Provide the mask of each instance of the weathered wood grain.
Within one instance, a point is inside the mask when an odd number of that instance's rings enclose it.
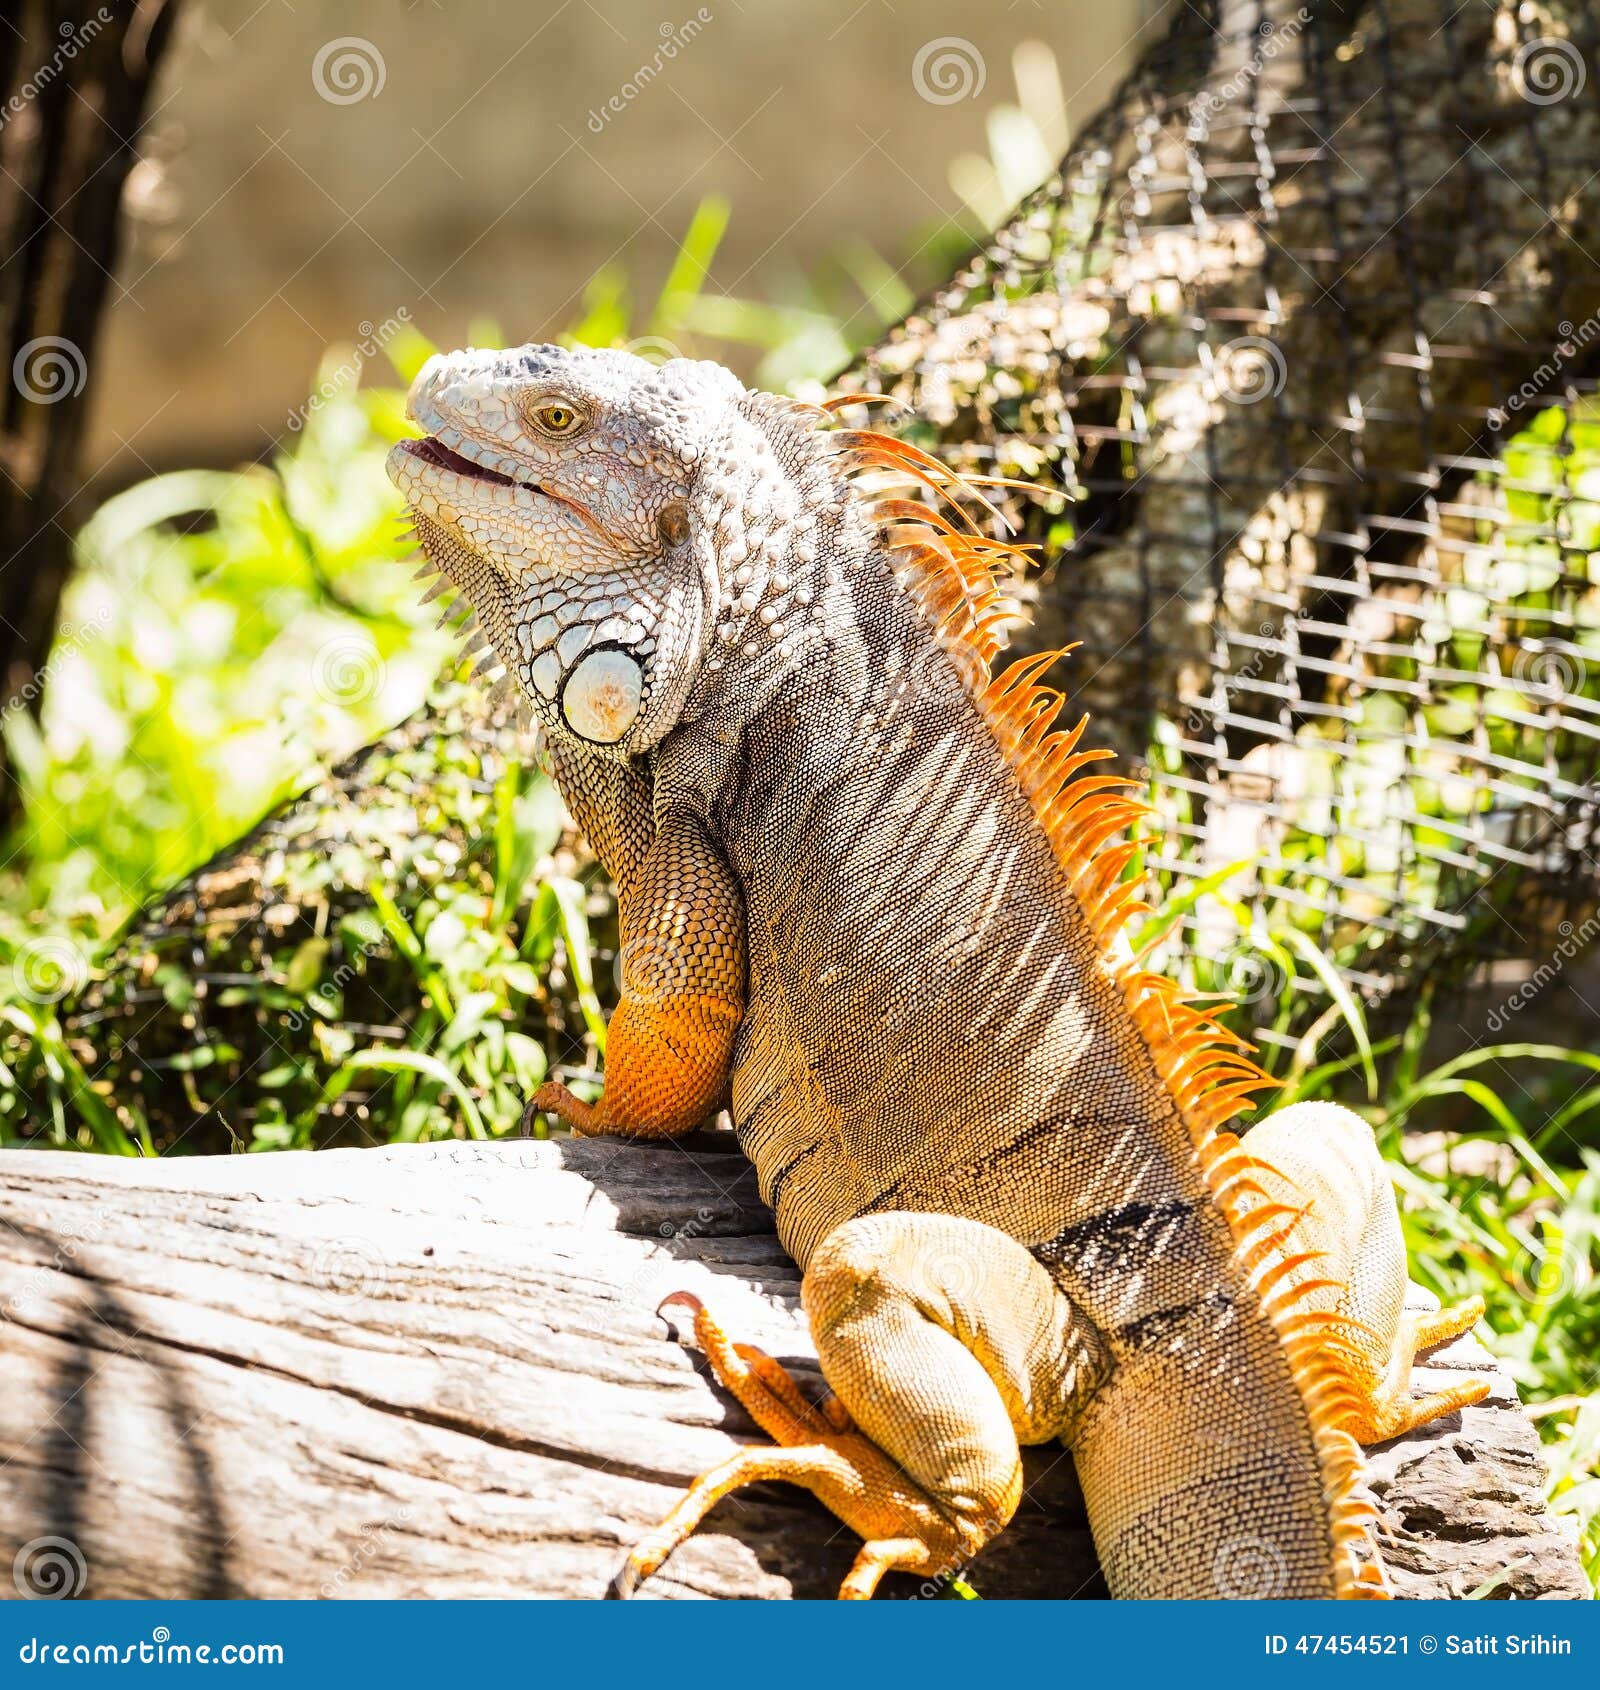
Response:
[[[690,1479],[757,1431],[654,1311],[669,1290],[695,1289],[744,1334],[815,1380],[813,1356],[796,1308],[798,1275],[779,1247],[742,1158],[721,1151],[584,1142],[519,1142],[142,1162],[35,1152],[0,1153],[0,1579],[63,1577],[90,1596],[599,1596],[624,1546],[656,1520]],[[1506,1593],[1583,1595],[1576,1558],[1542,1505],[1537,1439],[1504,1378],[1490,1404],[1376,1454],[1373,1473],[1395,1541],[1389,1558],[1404,1594],[1461,1594],[1507,1568]],[[802,1492],[774,1486],[725,1502],[647,1591],[664,1597],[831,1595],[853,1556],[854,1540]],[[1102,1593],[1069,1459],[1051,1448],[1031,1453],[1028,1494],[1017,1521],[971,1575],[984,1595],[1064,1596]],[[1469,1340],[1437,1358],[1441,1366],[1485,1365]],[[899,1579],[884,1594],[915,1595],[916,1581]]]

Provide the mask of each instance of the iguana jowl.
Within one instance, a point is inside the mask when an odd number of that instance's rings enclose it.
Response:
[[[1413,1401],[1412,1355],[1477,1318],[1475,1302],[1428,1318],[1404,1312],[1405,1260],[1392,1192],[1366,1124],[1331,1105],[1293,1106],[1237,1139],[1226,1125],[1263,1077],[1206,1011],[1138,963],[1121,931],[1134,905],[1127,783],[1095,773],[1033,658],[988,678],[1005,606],[994,581],[999,548],[904,492],[952,485],[937,461],[882,433],[836,426],[834,412],[747,390],[719,366],[541,346],[430,359],[409,400],[425,439],[400,444],[389,460],[430,562],[465,599],[547,729],[556,780],[619,889],[623,969],[602,1098],[591,1106],[551,1083],[534,1098],[584,1133],[678,1135],[727,1102],[786,1246],[805,1270],[803,1298],[833,1400],[813,1406],[776,1363],[728,1337],[697,1307],[696,1331],[718,1375],[781,1447],[746,1449],[703,1478],[618,1574],[623,1593],[656,1569],[717,1499],[742,1483],[781,1477],[809,1487],[866,1540],[841,1594],[866,1597],[889,1568],[934,1575],[962,1565],[1012,1517],[1021,1493],[1019,1445],[1063,1438],[1073,1450],[1108,1586],[1117,1596],[1224,1596],[1238,1589],[1237,1556],[1268,1565],[1267,1593],[1291,1596],[1383,1594],[1356,1448],[1483,1397],[1479,1381]]]

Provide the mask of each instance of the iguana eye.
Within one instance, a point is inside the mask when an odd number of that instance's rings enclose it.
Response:
[[[553,437],[569,436],[581,428],[585,419],[576,406],[559,399],[548,399],[534,403],[528,410],[529,419],[540,432]]]

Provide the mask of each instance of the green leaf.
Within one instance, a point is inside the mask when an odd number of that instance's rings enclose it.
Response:
[[[332,1102],[344,1092],[357,1074],[367,1072],[397,1074],[411,1072],[427,1077],[449,1092],[460,1106],[463,1120],[471,1137],[482,1140],[489,1137],[474,1099],[452,1072],[434,1056],[422,1051],[372,1049],[349,1056],[324,1088],[325,1101]]]
[[[285,984],[288,991],[298,997],[304,997],[310,993],[321,977],[322,968],[331,947],[330,940],[320,937],[311,937],[302,942],[292,955],[285,971]]]
[[[1295,928],[1275,929],[1275,936],[1302,958],[1318,977],[1339,1009],[1357,1047],[1366,1083],[1369,1100],[1377,1098],[1379,1087],[1374,1057],[1363,1010],[1333,963],[1306,934]]]
[[[599,1051],[605,1055],[606,1023],[594,986],[593,956],[587,919],[584,909],[585,892],[580,883],[567,877],[553,877],[546,883],[554,898],[581,1012]]]

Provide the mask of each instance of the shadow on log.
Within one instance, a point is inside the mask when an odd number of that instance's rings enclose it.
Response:
[[[99,1596],[599,1596],[621,1554],[698,1474],[759,1433],[654,1310],[670,1290],[692,1289],[821,1392],[797,1302],[798,1274],[778,1244],[746,1163],[703,1134],[696,1150],[568,1140],[156,1161],[9,1152],[0,1154],[0,1549],[21,1592]],[[1487,1403],[1372,1454],[1397,1594],[1457,1597],[1494,1581],[1493,1595],[1587,1596],[1575,1552],[1544,1506],[1538,1441],[1503,1374]],[[853,1559],[856,1541],[802,1491],[760,1486],[724,1503],[645,1591],[658,1597],[831,1596]],[[1018,1518],[969,1575],[984,1596],[1063,1597],[1104,1594],[1069,1459],[1053,1446],[1032,1451]],[[1466,1338],[1432,1358],[1435,1368],[1486,1368],[1484,1352]],[[896,1578],[884,1595],[932,1594],[912,1578]]]

